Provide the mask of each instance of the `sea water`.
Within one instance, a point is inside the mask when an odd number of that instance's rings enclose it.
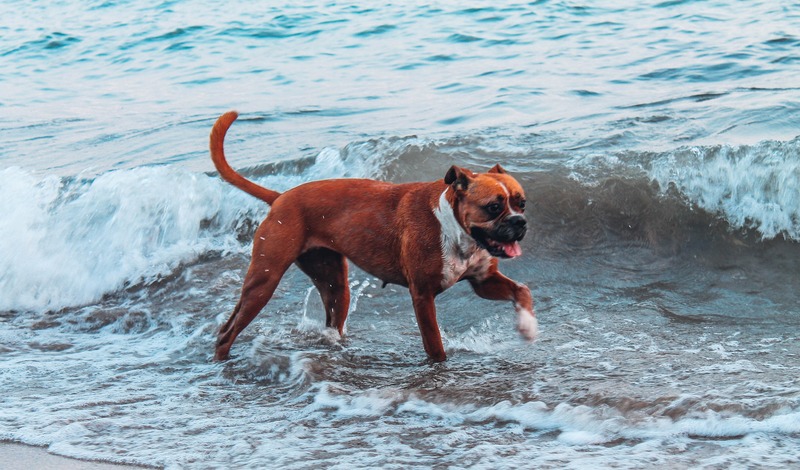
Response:
[[[726,1],[389,3],[156,1],[30,2],[8,0],[0,9],[0,439],[38,445],[65,456],[175,468],[643,468],[786,468],[800,466],[800,275],[800,6],[796,2]],[[336,177],[367,177],[397,182],[441,179],[453,163],[479,171],[500,163],[519,180],[527,192],[529,229],[520,258],[500,262],[501,271],[532,288],[541,329],[541,339],[530,345],[515,330],[513,305],[482,300],[460,283],[436,299],[448,362],[426,363],[408,292],[351,268],[352,303],[344,337],[325,329],[322,303],[306,276],[292,267],[267,307],[235,342],[230,362],[212,362],[215,334],[237,302],[255,228],[270,208],[220,180],[207,156],[208,134],[216,116],[232,108],[241,113],[225,141],[230,164],[261,184],[282,191],[306,181]]]

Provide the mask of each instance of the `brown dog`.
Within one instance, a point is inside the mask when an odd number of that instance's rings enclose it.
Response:
[[[486,174],[476,174],[453,165],[441,181],[397,184],[365,179],[333,179],[302,184],[281,194],[248,181],[229,166],[224,155],[223,143],[226,132],[238,114],[230,111],[217,120],[210,135],[211,157],[222,179],[271,205],[271,211],[255,232],[251,263],[243,284],[241,297],[232,314],[220,330],[216,346],[215,360],[225,360],[235,339],[268,302],[286,270],[294,263],[311,278],[321,296],[326,312],[326,326],[336,328],[341,335],[349,309],[348,259],[367,272],[387,283],[398,284],[409,288],[424,347],[431,360],[438,362],[446,358],[436,318],[434,297],[457,282],[466,279],[481,298],[514,301],[520,333],[532,341],[539,332],[529,288],[502,275],[497,269],[498,257],[511,258],[521,254],[519,243],[527,230],[523,214],[525,199],[521,186],[497,164]]]

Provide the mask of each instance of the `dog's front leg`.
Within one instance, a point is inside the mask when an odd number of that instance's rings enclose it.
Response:
[[[422,338],[425,351],[429,357],[434,362],[442,362],[446,360],[446,356],[442,342],[441,336],[436,317],[436,312],[433,293],[416,291],[418,290],[411,288],[411,294],[416,317]]]
[[[531,341],[535,340],[538,335],[538,323],[533,308],[532,296],[529,288],[523,284],[512,280],[503,275],[496,268],[491,270],[489,274],[479,279],[468,279],[477,295],[483,298],[491,300],[513,300],[517,316],[517,325],[520,332],[525,338]]]

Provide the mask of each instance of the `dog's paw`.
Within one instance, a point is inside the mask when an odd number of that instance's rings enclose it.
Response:
[[[532,312],[525,310],[518,311],[518,320],[517,324],[519,332],[529,341],[534,342],[539,334],[538,320]]]

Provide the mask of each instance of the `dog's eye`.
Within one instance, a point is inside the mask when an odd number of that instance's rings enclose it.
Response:
[[[486,206],[486,210],[490,215],[495,216],[499,215],[502,211],[503,210],[503,206],[501,204],[497,203],[493,203]]]
[[[525,209],[526,201],[524,200],[520,200],[518,204],[520,210],[524,210]]]

